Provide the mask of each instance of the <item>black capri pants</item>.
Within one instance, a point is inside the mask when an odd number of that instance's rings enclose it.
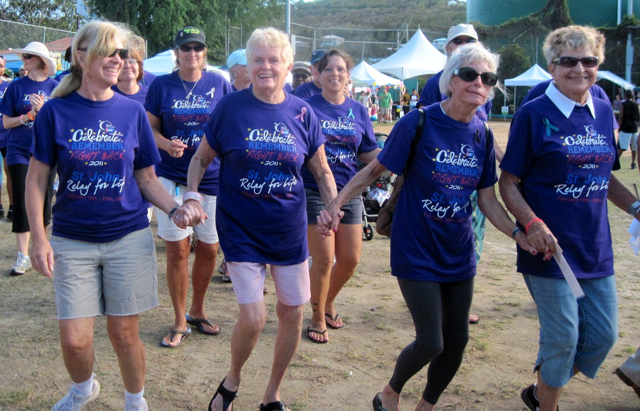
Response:
[[[8,165],[12,185],[14,206],[13,207],[14,213],[12,225],[12,232],[17,233],[24,233],[30,231],[29,223],[26,211],[26,203],[25,199],[26,187],[26,178],[29,166],[25,164]],[[51,212],[53,192],[53,183],[55,179],[55,169],[52,168],[45,198],[43,217],[45,227],[49,225],[51,221]]]

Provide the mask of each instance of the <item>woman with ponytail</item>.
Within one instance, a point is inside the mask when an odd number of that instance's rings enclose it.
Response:
[[[52,410],[79,410],[97,397],[100,387],[93,373],[95,357],[93,343],[95,316],[107,315],[107,331],[118,360],[125,388],[125,410],[148,410],[144,396],[145,350],[138,334],[138,314],[157,305],[157,265],[153,237],[146,214],[147,200],[166,212],[175,224],[182,227],[204,221],[206,216],[187,206],[179,206],[163,188],[152,168],[160,159],[143,106],[113,91],[125,61],[129,57],[128,40],[131,32],[110,22],[91,22],[81,28],[76,35],[72,48],[72,72],[63,79],[35,123],[35,133],[26,185],[27,209],[33,232],[32,261],[35,269],[47,277],[53,277],[63,359],[73,383],[66,395],[54,406]],[[46,185],[55,166],[60,182],[53,211],[54,224],[51,241],[47,240],[42,217]]]

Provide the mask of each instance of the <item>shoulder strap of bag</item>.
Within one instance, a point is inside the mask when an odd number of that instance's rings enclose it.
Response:
[[[423,109],[418,109],[419,113],[419,117],[414,138],[412,139],[411,150],[403,172],[403,175],[405,179],[409,167],[412,162],[416,152],[416,149],[421,139],[422,134],[424,129],[426,119],[426,115]]]
[[[490,128],[487,122],[485,121],[484,120],[485,133],[486,145],[487,151],[488,153],[491,148],[489,144],[490,140],[489,137],[492,136],[492,133]]]

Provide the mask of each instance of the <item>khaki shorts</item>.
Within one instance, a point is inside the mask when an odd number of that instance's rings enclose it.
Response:
[[[178,227],[170,220],[165,212],[156,207],[156,216],[158,224],[158,236],[166,241],[179,241],[190,236],[194,231],[198,240],[208,244],[214,244],[219,242],[218,237],[215,220],[216,206],[216,196],[202,195],[203,199],[202,206],[203,209],[209,217],[204,224],[198,225],[195,227],[189,227],[182,229]],[[176,183],[163,177],[158,177],[165,188],[174,198],[177,203],[182,205],[182,197],[187,191],[185,186],[176,184]],[[176,186],[178,186],[180,195],[176,196]]]
[[[270,265],[270,269],[275,285],[277,299],[286,306],[298,306],[303,305],[310,300],[310,281],[308,263],[305,261],[299,264],[284,266]],[[237,300],[239,304],[249,304],[261,301],[265,298],[263,292],[266,273],[266,264],[245,262],[228,262],[227,266]]]
[[[54,267],[53,280],[58,320],[91,317],[102,315],[123,316],[135,315],[158,306],[157,287],[157,262],[153,234],[149,227],[129,234],[117,240],[105,243],[91,243],[54,236],[51,240],[51,245],[54,252]]]

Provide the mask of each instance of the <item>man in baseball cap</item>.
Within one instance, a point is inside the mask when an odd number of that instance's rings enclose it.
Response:
[[[320,82],[320,74],[318,71],[318,63],[321,58],[325,55],[327,51],[322,49],[318,49],[313,52],[311,57],[310,64],[310,69],[312,76],[312,81],[301,85],[296,89],[295,94],[298,97],[305,100],[314,95],[322,93],[322,88]]]

